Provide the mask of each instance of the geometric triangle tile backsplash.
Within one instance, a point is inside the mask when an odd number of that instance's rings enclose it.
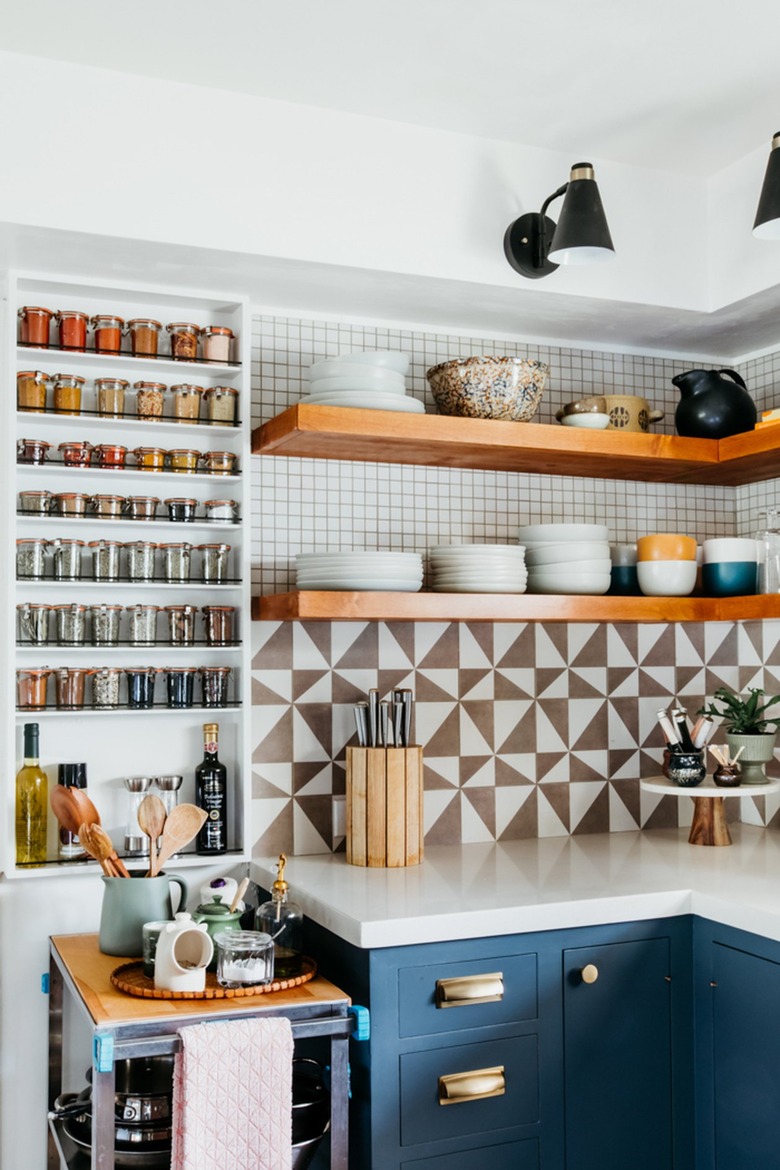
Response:
[[[395,687],[411,687],[416,701],[412,740],[423,746],[425,842],[429,844],[454,844],[674,826],[690,820],[686,802],[641,791],[638,779],[659,773],[663,744],[655,713],[678,697],[692,716],[717,687],[764,686],[771,694],[780,691],[780,622],[618,624],[309,622],[253,623],[252,799],[256,850],[262,854],[316,852],[344,846],[332,836],[331,795],[344,793],[345,748],[356,741],[352,705],[375,686],[383,697]],[[777,816],[778,801],[745,801],[744,819],[763,824]]]

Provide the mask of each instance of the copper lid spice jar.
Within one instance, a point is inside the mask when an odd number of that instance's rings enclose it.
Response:
[[[196,546],[202,555],[201,580],[206,583],[223,583],[229,579],[229,558],[231,545],[223,543],[215,543]]]
[[[17,404],[20,411],[38,413],[45,413],[46,403],[46,393],[49,380],[48,376],[41,371],[19,371],[17,375]]]
[[[120,620],[122,611],[122,605],[103,605],[91,605],[90,610],[92,622],[92,644],[98,646],[117,645],[119,641]]]
[[[18,316],[20,320],[20,341],[24,344],[35,346],[49,346],[50,321],[54,315],[54,311],[38,306],[25,306],[18,309]]]
[[[197,385],[184,383],[172,386],[171,391],[173,398],[173,417],[180,421],[195,421],[199,420],[201,400],[203,393],[203,388]]]
[[[129,335],[133,356],[138,357],[157,356],[159,335],[163,325],[154,319],[136,318],[127,321],[126,330]]]
[[[48,639],[49,616],[52,608],[44,604],[33,604],[25,602],[16,606],[20,639],[34,645],[42,645],[47,643]]]
[[[191,474],[196,472],[201,455],[199,451],[192,449],[174,449],[169,452],[170,470],[174,472],[185,473]]]
[[[124,502],[124,509],[127,513],[129,519],[134,521],[149,520],[154,520],[160,503],[160,499],[156,497],[140,496],[132,496],[126,498]]]
[[[176,645],[189,645],[194,644],[195,636],[195,619],[197,612],[197,607],[187,604],[166,606],[165,611],[167,615],[169,636],[170,643]]]
[[[100,667],[90,671],[92,687],[92,704],[94,708],[101,709],[117,708],[119,704],[121,669],[112,667]]]
[[[94,333],[94,344],[96,352],[107,353],[119,353],[121,348],[121,339],[124,327],[124,321],[120,317],[108,314],[99,314],[92,317],[90,323]]]
[[[48,542],[42,538],[21,538],[16,541],[16,578],[40,580],[45,577],[45,554]]]
[[[237,412],[238,391],[232,387],[222,386],[216,386],[208,389],[204,392],[203,400],[206,408],[206,414],[209,422],[219,425],[229,426],[235,424]]]
[[[124,497],[113,495],[98,494],[91,497],[91,504],[94,515],[103,518],[117,518],[121,517],[125,501]]]
[[[234,335],[230,328],[219,326],[206,326],[201,329],[202,356],[205,360],[226,363],[230,361],[231,349],[231,342]]]
[[[227,451],[210,451],[205,453],[202,458],[208,473],[216,475],[231,475],[236,473],[237,456],[231,452]]]
[[[55,700],[57,709],[81,709],[84,704],[85,681],[88,673],[87,668],[62,667],[54,670],[55,686]]]
[[[124,668],[127,679],[128,695],[128,707],[133,708],[151,708],[154,704],[154,696],[155,684],[158,668],[154,667],[140,667],[136,668]]]
[[[207,707],[226,707],[228,702],[228,693],[229,677],[231,673],[231,666],[203,666],[198,669],[201,676],[202,694],[202,706]]]
[[[169,583],[177,583],[189,581],[191,573],[191,557],[192,545],[186,542],[161,543],[159,547],[163,555],[163,571],[165,581]]]
[[[21,512],[41,515],[47,515],[52,511],[53,497],[51,492],[47,491],[26,491],[19,493],[19,509]]]
[[[129,384],[125,379],[107,378],[95,379],[94,384],[96,392],[98,414],[103,416],[122,417],[124,413],[125,393]]]
[[[57,631],[57,644],[62,645],[83,645],[86,637],[86,606],[76,603],[70,603],[52,606],[56,619]]]
[[[45,463],[47,459],[48,452],[51,447],[50,443],[42,440],[19,438],[17,441],[17,462],[35,465],[41,465]]]
[[[183,322],[175,322],[167,324],[167,330],[170,335],[171,355],[174,359],[187,360],[195,360],[197,356],[198,337],[200,332],[199,327],[195,324]]]
[[[164,403],[165,383],[140,381],[133,384],[136,391],[136,407],[137,417],[149,420],[156,420],[162,418]]]
[[[124,547],[127,563],[127,574],[130,581],[152,581],[155,576],[155,556],[158,546],[155,542],[143,541],[125,542]]]
[[[48,678],[52,674],[52,670],[48,668],[16,670],[17,690],[17,706],[22,709],[45,709]]]
[[[219,646],[230,645],[234,638],[234,628],[235,606],[220,606],[208,605],[202,607],[203,618],[205,630],[206,644],[210,646]]]
[[[94,455],[97,466],[104,469],[116,469],[123,468],[125,465],[127,450],[124,446],[113,444],[102,444],[94,447]]]
[[[230,499],[216,499],[204,501],[204,509],[208,520],[237,522],[238,518],[238,502]]]
[[[52,511],[56,514],[71,517],[85,517],[89,496],[82,493],[54,493],[52,501]]]
[[[154,447],[140,447],[135,449],[132,452],[136,460],[136,464],[139,469],[146,471],[159,472],[163,471],[167,452],[163,449]]]
[[[63,442],[58,447],[58,451],[62,456],[62,460],[65,467],[87,467],[91,465],[92,449],[92,445],[87,442]]]
[[[123,543],[117,541],[101,539],[89,542],[89,547],[92,551],[93,571],[93,580],[98,581],[115,581],[119,579],[120,573],[120,551]]]
[[[82,388],[86,379],[78,375],[58,373],[51,376],[54,388],[53,402],[55,413],[76,414],[80,413]]]
[[[168,509],[168,519],[175,522],[193,522],[196,517],[197,501],[193,498],[168,498],[164,502]]]
[[[153,645],[156,641],[157,615],[161,607],[148,604],[137,604],[133,606],[127,606],[126,610],[129,616],[129,628],[128,637],[131,645]]]
[[[70,350],[85,351],[87,334],[88,314],[74,310],[59,310],[55,315],[55,321],[58,328],[58,343],[60,348]]]
[[[48,543],[53,551],[53,563],[54,579],[59,580],[78,580],[81,576],[81,560],[84,540],[56,538]]]

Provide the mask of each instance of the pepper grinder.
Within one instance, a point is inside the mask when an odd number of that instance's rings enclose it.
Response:
[[[164,775],[155,777],[153,782],[157,787],[159,791],[161,799],[165,807],[166,817],[170,815],[171,811],[175,808],[178,802],[178,792],[182,785],[183,781],[183,776],[179,775]],[[161,844],[158,838],[158,849]],[[177,854],[170,855],[175,858]]]
[[[125,854],[136,856],[142,856],[149,853],[149,838],[141,831],[138,819],[138,808],[151,784],[151,778],[141,776],[125,777],[123,781],[128,793],[127,816],[124,843]]]

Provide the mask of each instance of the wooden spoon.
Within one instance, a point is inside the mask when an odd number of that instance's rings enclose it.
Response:
[[[111,839],[107,832],[98,824],[83,824],[79,832],[79,840],[85,850],[99,862],[107,876],[118,876],[128,878],[131,876],[122,861],[118,858]]]
[[[237,888],[235,895],[229,907],[229,911],[231,914],[235,911],[245,892],[249,884],[249,878],[247,875],[241,882]]]
[[[94,824],[100,826],[101,822],[100,815],[93,802],[84,790],[75,787],[69,789],[72,795],[72,800],[80,810],[81,820],[81,824]]]
[[[207,813],[193,804],[181,804],[173,808],[167,817],[162,834],[162,839],[157,858],[158,872],[169,858],[175,853],[190,843],[196,836],[207,819]]]
[[[162,800],[156,794],[148,794],[141,802],[138,808],[137,818],[140,827],[150,840],[150,863],[149,876],[156,877],[159,870],[157,842],[162,835],[167,816],[166,808]]]
[[[85,822],[80,806],[74,798],[74,793],[78,790],[58,784],[50,792],[50,803],[55,816],[62,827],[73,835],[78,835],[81,827]]]

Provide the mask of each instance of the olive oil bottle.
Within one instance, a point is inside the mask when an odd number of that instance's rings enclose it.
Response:
[[[35,723],[24,724],[24,756],[23,765],[16,777],[15,806],[16,858],[17,865],[42,865],[47,859],[48,780],[39,763],[39,725]]]

